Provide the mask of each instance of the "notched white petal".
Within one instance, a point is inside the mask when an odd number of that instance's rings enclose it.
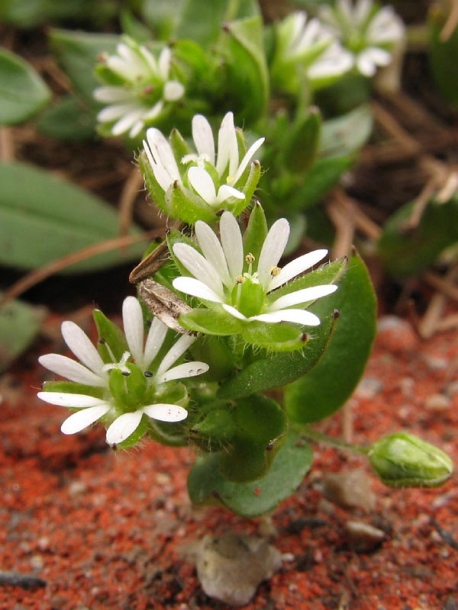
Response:
[[[66,343],[73,353],[84,365],[97,374],[100,374],[103,368],[103,362],[97,350],[82,329],[76,324],[70,321],[64,321],[61,327],[63,337]]]
[[[65,356],[58,354],[46,354],[38,358],[40,364],[49,370],[69,380],[74,382],[97,387],[105,387],[107,382],[105,373],[101,371],[100,375],[93,372],[81,364]]]
[[[96,422],[106,414],[110,408],[107,404],[102,404],[74,413],[64,421],[61,427],[61,432],[67,435],[75,434],[86,428]]]
[[[130,437],[137,429],[141,421],[143,413],[142,408],[134,412],[125,413],[118,417],[109,427],[106,434],[106,442],[110,445],[116,445],[121,443]]]
[[[170,404],[157,404],[153,405],[150,405],[143,408],[143,412],[149,417],[156,420],[166,422],[177,422],[182,421],[187,418],[188,413],[185,409],[179,406]]]
[[[90,408],[95,406],[106,405],[106,402],[99,398],[96,398],[88,395],[59,392],[50,392],[45,391],[37,393],[38,398],[50,404],[72,408]]]
[[[194,362],[189,362],[178,365],[170,369],[159,377],[155,376],[158,383],[162,383],[167,382],[172,380],[181,379],[192,377],[200,375],[208,371],[209,367],[207,364],[199,361],[192,361]]]

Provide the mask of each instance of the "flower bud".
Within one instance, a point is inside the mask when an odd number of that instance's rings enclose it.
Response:
[[[449,456],[439,449],[432,445],[410,434],[401,432],[387,436],[374,443],[368,455],[372,467],[382,482],[391,487],[432,487],[439,486],[450,478],[454,469],[453,463]]]

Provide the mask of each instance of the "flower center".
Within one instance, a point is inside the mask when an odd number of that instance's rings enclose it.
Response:
[[[253,273],[254,274],[245,273],[237,278],[237,284],[233,290],[232,295],[233,304],[241,313],[247,317],[251,317],[261,313],[264,305],[265,293],[263,288],[259,281],[257,272]]]

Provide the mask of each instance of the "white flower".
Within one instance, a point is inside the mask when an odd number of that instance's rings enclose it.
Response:
[[[58,354],[48,354],[40,357],[39,362],[49,370],[76,383],[103,389],[103,397],[95,397],[88,394],[45,391],[37,393],[39,398],[51,404],[79,409],[64,421],[61,429],[64,434],[73,434],[82,430],[103,417],[111,423],[107,431],[107,443],[111,445],[121,443],[134,433],[140,424],[143,415],[156,420],[168,422],[177,422],[187,418],[187,412],[183,407],[173,404],[163,403],[139,405],[135,410],[121,412],[114,402],[109,385],[109,375],[112,370],[119,369],[125,375],[129,375],[131,371],[127,364],[133,362],[145,376],[147,385],[153,389],[169,381],[191,377],[202,374],[208,370],[208,365],[202,362],[188,362],[174,366],[176,362],[186,351],[196,338],[184,335],[172,346],[153,372],[149,369],[163,345],[168,328],[156,317],[152,323],[145,342],[142,310],[139,301],[134,297],[127,297],[123,304],[123,317],[124,329],[129,351],[124,353],[120,361],[105,364],[95,347],[85,333],[73,322],[67,321],[62,324],[62,334],[67,345],[80,362]]]
[[[287,244],[290,228],[287,219],[277,220],[268,232],[259,256],[259,260],[255,261],[250,253],[244,253],[242,235],[236,218],[230,212],[224,212],[220,222],[220,241],[208,225],[200,221],[195,224],[196,237],[203,255],[191,246],[183,243],[174,244],[173,253],[193,277],[178,277],[172,282],[176,289],[191,296],[195,296],[205,301],[220,303],[225,310],[236,318],[248,322],[255,320],[268,323],[291,322],[303,325],[315,326],[320,324],[319,318],[303,308],[305,304],[332,293],[338,288],[334,285],[323,285],[301,289],[275,299],[273,291],[312,267],[327,254],[327,250],[317,250],[304,255],[287,264],[281,269],[277,266]]]
[[[385,66],[390,63],[394,46],[403,38],[405,29],[401,20],[395,13],[392,7],[379,7],[370,0],[357,0],[354,4],[349,0],[337,0],[335,7],[326,6],[322,7],[319,14],[320,19],[340,37],[344,46],[353,54],[353,62],[359,72],[368,77],[375,75],[377,67]]]
[[[102,123],[112,124],[111,132],[115,137],[128,132],[129,137],[134,138],[144,129],[145,125],[160,115],[164,109],[165,104],[176,102],[184,96],[184,86],[178,81],[170,78],[171,52],[167,46],[161,51],[158,60],[145,46],[141,46],[126,37],[126,41],[117,45],[117,55],[108,56],[104,63],[106,68],[125,81],[119,86],[107,85],[94,90],[94,96],[97,101],[110,105],[100,111],[97,118]]]
[[[307,20],[307,14],[303,11],[297,11],[287,16],[278,26],[278,39],[279,37],[277,64],[281,67],[283,61],[293,61],[303,63],[306,67],[306,74],[312,80],[341,75],[352,67],[352,55],[340,45],[332,31],[324,26],[318,19]]]
[[[171,145],[157,128],[147,129],[144,149],[157,182],[165,192],[177,181],[192,188],[194,192],[210,206],[218,207],[228,200],[232,199],[243,200],[245,196],[240,180],[253,157],[264,141],[264,137],[256,140],[241,159],[240,158],[233,113],[228,111],[222,121],[218,136],[218,153],[216,154],[214,137],[210,124],[203,115],[194,115],[192,122],[192,134],[196,153],[192,153],[177,161],[174,156]]]

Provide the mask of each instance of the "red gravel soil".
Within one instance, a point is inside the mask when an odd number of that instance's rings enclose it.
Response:
[[[58,430],[65,416],[63,409],[41,403],[34,395],[48,373],[35,364],[37,355],[62,348],[44,340],[0,380],[2,419],[0,441],[0,481],[3,499],[0,506],[0,570],[26,576],[15,585],[0,585],[0,609],[63,610],[223,609],[228,606],[205,595],[183,549],[206,534],[222,535],[231,531],[246,534],[267,535],[284,556],[283,566],[270,580],[261,584],[247,610],[321,609],[381,610],[458,609],[458,491],[455,477],[439,490],[389,490],[374,479],[373,488],[377,498],[374,510],[346,509],[323,498],[322,483],[328,473],[367,467],[362,460],[325,447],[317,447],[314,468],[294,497],[282,503],[269,519],[244,520],[219,508],[194,508],[187,499],[186,476],[194,457],[192,449],[169,449],[150,442],[128,452],[115,453],[106,446],[101,427],[67,438]],[[380,331],[362,384],[351,401],[354,418],[354,442],[364,443],[403,428],[445,449],[455,461],[458,455],[458,385],[454,371],[458,350],[458,332],[447,332],[422,342],[407,326],[398,332]],[[386,533],[383,542],[370,551],[362,552],[353,548],[344,524],[351,519],[372,525]],[[335,436],[341,435],[341,415],[336,415],[319,428]]]

